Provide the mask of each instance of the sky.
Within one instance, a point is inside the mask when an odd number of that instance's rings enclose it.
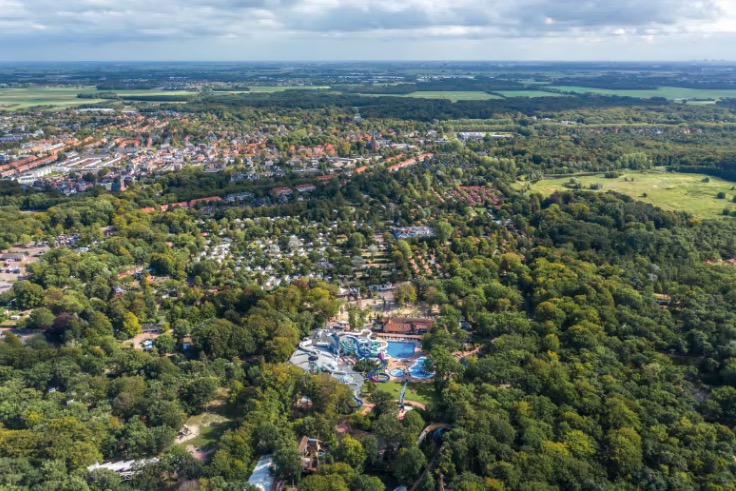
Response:
[[[632,60],[736,60],[736,0],[0,0],[0,61],[169,61],[330,60]]]

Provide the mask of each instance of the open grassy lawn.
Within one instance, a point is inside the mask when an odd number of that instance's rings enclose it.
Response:
[[[36,106],[58,106],[62,107],[86,104],[92,104],[102,101],[91,99],[78,99],[76,94],[95,92],[94,87],[30,87],[28,88],[18,88],[0,89],[0,110],[8,110],[23,109]]]
[[[198,448],[205,449],[219,440],[223,433],[233,427],[233,420],[225,415],[218,413],[211,412],[190,417],[185,424],[191,428],[198,427],[198,433],[196,437],[185,442],[185,445],[193,445]]]
[[[501,99],[497,96],[480,91],[417,91],[404,95],[406,97],[432,99],[446,99],[454,102],[459,101],[482,100]]]
[[[661,172],[632,172],[616,179],[607,179],[602,175],[581,177],[577,178],[585,190],[592,184],[599,183],[603,185],[601,192],[612,190],[624,194],[666,210],[683,211],[704,218],[722,218],[723,208],[736,209],[736,204],[731,201],[736,193],[732,188],[734,183],[720,179],[699,174],[669,173]],[[564,185],[571,179],[567,177],[558,179],[540,181],[532,186],[533,191],[548,195],[555,191],[565,189]],[[716,195],[720,192],[726,193],[726,199],[717,199]],[[626,182],[624,177],[633,178],[634,182]],[[711,182],[704,182],[706,178]]]
[[[433,383],[412,383],[410,382],[407,387],[405,399],[422,403],[426,405],[435,402],[437,397]],[[390,392],[398,400],[403,386],[403,382],[398,382],[392,381],[386,383],[380,384],[379,389],[381,390]]]
[[[505,97],[509,98],[516,97],[528,97],[532,98],[545,97],[562,97],[566,95],[552,92],[548,92],[540,90],[516,90],[512,91],[497,91]]]
[[[564,91],[579,93],[590,93],[606,95],[628,96],[640,98],[663,97],[671,100],[680,99],[717,99],[736,97],[736,90],[723,89],[719,90],[715,89],[695,89],[675,87],[661,87],[651,90],[628,90],[600,89],[583,87],[567,86],[557,86],[553,88]]]

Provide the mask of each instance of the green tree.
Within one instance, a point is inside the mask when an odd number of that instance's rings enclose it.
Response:
[[[28,310],[36,307],[42,303],[44,295],[44,289],[39,285],[32,283],[27,280],[21,280],[13,285],[13,290],[18,308],[22,310]]]
[[[415,446],[405,448],[401,448],[398,453],[394,462],[394,475],[401,483],[408,486],[414,482],[419,476],[426,463],[426,458],[419,448]]]
[[[134,337],[142,332],[142,327],[137,317],[134,313],[130,312],[126,312],[123,317],[121,332],[128,338]]]
[[[48,309],[44,308],[38,308],[33,310],[26,321],[25,327],[28,329],[39,330],[45,330],[51,327],[55,318],[54,314]]]
[[[300,491],[350,491],[350,489],[341,476],[337,475],[311,475],[302,480],[299,484],[297,489]]]
[[[631,428],[620,428],[622,429],[612,430],[607,434],[604,452],[608,464],[608,468],[611,473],[622,477],[628,477],[641,468],[643,458],[642,443],[641,438],[635,430]]]
[[[192,413],[198,413],[204,410],[207,404],[214,398],[217,387],[216,379],[212,377],[198,377],[185,384],[180,390],[180,395],[182,404],[187,412]]]
[[[176,340],[169,334],[163,334],[154,339],[153,343],[157,350],[162,354],[171,353],[175,350],[176,344]]]
[[[410,282],[405,282],[397,285],[394,291],[394,297],[397,303],[402,306],[412,303],[416,302],[417,298],[417,293],[415,288]]]
[[[274,473],[277,478],[288,482],[295,483],[300,480],[303,469],[303,465],[300,457],[296,449],[291,446],[283,446],[274,452],[273,457]]]
[[[360,441],[348,435],[343,438],[335,451],[335,458],[339,461],[346,463],[358,471],[362,470],[364,464],[366,460],[366,453]]]
[[[383,491],[386,489],[384,484],[378,477],[372,476],[363,475],[359,475],[355,480],[352,486],[352,491]]]

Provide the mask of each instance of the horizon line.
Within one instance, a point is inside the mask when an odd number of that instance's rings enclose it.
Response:
[[[309,59],[295,60],[283,59],[265,60],[261,59],[241,60],[206,60],[202,59],[182,60],[138,60],[130,59],[108,60],[0,60],[0,64],[39,63],[336,63],[465,63],[561,63],[628,63],[632,64],[655,63],[689,64],[694,63],[736,63],[736,60],[722,59],[710,59],[704,58],[687,60],[665,59],[632,60],[622,59],[609,60],[601,59],[571,60],[517,59],[402,59]]]

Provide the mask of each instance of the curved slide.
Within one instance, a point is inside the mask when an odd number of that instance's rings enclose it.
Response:
[[[352,409],[357,409],[361,408],[364,404],[364,401],[358,397],[354,395],[354,399],[355,405],[351,406]]]
[[[381,362],[381,366],[370,371],[365,378],[373,382],[380,383],[385,383],[389,381],[391,377],[386,371],[387,364],[388,364],[383,355],[383,353],[379,353],[378,357]]]
[[[354,355],[358,359],[365,359],[378,358],[381,362],[381,366],[370,371],[364,378],[377,383],[385,383],[390,381],[390,375],[386,372],[387,362],[381,349],[381,343],[365,338],[358,338],[354,336],[344,336],[339,342],[340,349],[347,355]]]

